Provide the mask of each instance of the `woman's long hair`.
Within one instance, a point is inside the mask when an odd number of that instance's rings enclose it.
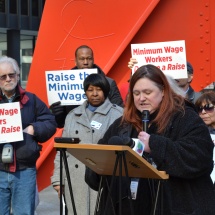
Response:
[[[151,123],[155,123],[157,127],[157,132],[162,134],[165,130],[173,115],[177,111],[184,112],[184,98],[173,91],[170,86],[166,77],[162,71],[158,67],[149,64],[139,67],[133,75],[130,81],[129,92],[128,99],[126,103],[122,120],[122,124],[124,122],[131,123],[136,129],[139,133],[142,129],[142,122],[139,110],[135,106],[134,101],[133,90],[134,86],[139,79],[143,78],[147,78],[155,83],[157,87],[161,90],[163,90],[164,94],[163,98],[157,111],[157,115],[156,116]]]

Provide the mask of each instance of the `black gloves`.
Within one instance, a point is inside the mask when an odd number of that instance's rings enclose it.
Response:
[[[59,101],[54,103],[50,106],[50,108],[51,112],[56,116],[60,115],[64,113],[64,106],[61,106],[61,102]]]
[[[60,128],[64,127],[65,120],[66,116],[67,115],[65,106],[62,106],[60,101],[53,103],[50,107],[51,112],[55,115],[55,119],[58,125],[58,128]]]

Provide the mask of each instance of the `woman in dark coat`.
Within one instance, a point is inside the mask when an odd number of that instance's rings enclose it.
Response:
[[[213,144],[207,127],[199,116],[193,105],[174,92],[169,85],[167,79],[160,69],[152,65],[146,65],[139,68],[134,74],[131,79],[128,100],[122,118],[118,119],[112,124],[99,143],[106,144],[111,137],[118,136],[123,139],[124,137],[137,138],[142,141],[145,145],[143,157],[149,161],[153,161],[159,171],[164,171],[169,175],[169,179],[162,183],[162,191],[159,196],[155,214],[153,212],[153,206],[154,194],[157,190],[158,181],[150,179],[139,179],[137,194],[136,199],[132,201],[133,209],[135,215],[161,214],[166,215],[215,215],[215,195],[210,174],[213,168]],[[118,200],[119,188],[117,178],[114,182],[111,196],[113,201],[107,201],[108,192],[106,180],[103,184],[103,190],[99,205],[98,214],[104,214],[106,201],[108,210],[106,214],[114,214],[113,208],[116,214],[119,214],[119,204]],[[124,177],[122,188],[122,215],[131,214],[129,204],[130,188],[126,185]],[[99,180],[99,176],[87,168],[85,181],[94,189],[98,189]],[[142,131],[142,127],[141,114],[143,110],[148,110],[150,114],[150,118],[149,127],[147,132]],[[111,176],[107,176],[107,180],[110,184]]]
[[[215,145],[215,92],[213,91],[207,91],[209,92],[204,92],[198,99],[195,104],[195,105],[200,116],[207,126],[212,137],[212,139]],[[214,188],[215,186],[215,168],[211,174],[212,179],[214,182]],[[214,159],[215,157],[215,151],[214,153]]]

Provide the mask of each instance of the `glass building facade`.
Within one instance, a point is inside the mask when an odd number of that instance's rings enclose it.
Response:
[[[27,83],[30,66],[32,61],[33,53],[36,42],[38,32],[41,18],[43,9],[45,4],[45,0],[0,0],[0,56],[5,55],[9,56],[17,60],[21,70],[20,77],[21,85],[24,89]]]

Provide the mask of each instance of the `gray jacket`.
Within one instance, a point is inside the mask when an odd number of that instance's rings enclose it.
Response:
[[[95,110],[94,114],[92,114],[90,121],[86,111],[87,101],[86,101],[80,106],[70,111],[67,116],[66,119],[63,133],[62,137],[77,137],[80,139],[80,143],[97,143],[99,139],[101,139],[106,131],[113,122],[123,114],[123,108],[111,103],[108,98],[107,98],[103,104]],[[85,166],[70,154],[67,152],[68,158],[68,163],[75,202],[77,214],[84,215],[94,214],[94,211],[96,202],[97,192],[89,188],[84,179],[85,175]],[[51,181],[53,186],[60,184],[60,162],[59,153],[57,153],[55,160],[55,167],[53,176],[51,177]],[[65,198],[68,209],[68,215],[73,214],[73,210],[66,177],[65,176],[63,182],[65,185]],[[93,120],[95,125],[93,129],[91,124]]]

